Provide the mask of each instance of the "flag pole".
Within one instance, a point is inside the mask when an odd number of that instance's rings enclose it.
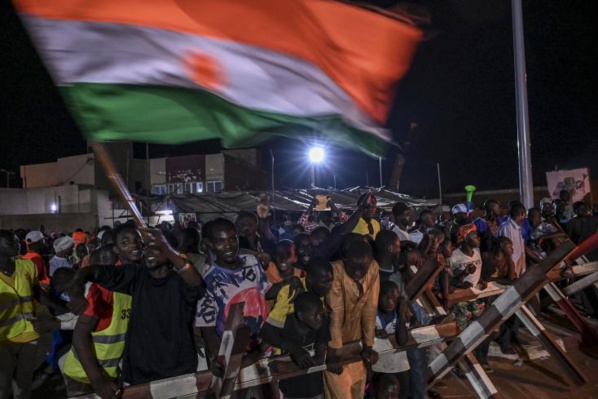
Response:
[[[93,142],[92,146],[99,161],[120,197],[127,207],[136,223],[141,228],[147,228],[147,225],[137,207],[129,191],[118,172],[106,147],[103,143]]]
[[[519,177],[520,199],[527,208],[533,207],[533,190],[530,137],[528,111],[527,87],[525,57],[524,32],[521,0],[512,0],[512,15],[515,77],[516,109],[518,146],[519,166]]]

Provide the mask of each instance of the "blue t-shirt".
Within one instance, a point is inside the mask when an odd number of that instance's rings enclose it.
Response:
[[[201,272],[206,286],[206,293],[200,300],[197,307],[195,322],[196,327],[215,327],[220,337],[223,333],[230,306],[237,303],[244,302],[244,320],[254,333],[258,332],[262,324],[267,319],[267,312],[265,294],[271,286],[258,259],[254,255],[245,254],[239,256],[239,260],[243,266],[236,269],[224,268],[214,263]]]

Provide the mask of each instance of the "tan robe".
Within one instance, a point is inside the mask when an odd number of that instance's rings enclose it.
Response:
[[[331,340],[328,346],[335,349],[342,348],[342,344],[361,339],[365,346],[374,346],[375,324],[379,292],[379,268],[377,262],[373,261],[366,276],[360,282],[363,287],[364,294],[360,296],[359,290],[355,281],[347,275],[342,261],[332,262],[333,270],[333,283],[330,291],[326,298],[326,302],[331,311],[330,320],[330,328]],[[345,366],[341,376],[325,371],[325,385],[326,397],[330,399],[356,399],[363,398],[366,380],[366,370],[362,361]]]

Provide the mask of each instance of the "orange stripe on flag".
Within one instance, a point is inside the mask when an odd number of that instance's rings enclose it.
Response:
[[[295,56],[313,63],[345,90],[363,110],[375,120],[381,123],[385,121],[394,95],[394,86],[407,71],[422,36],[421,30],[381,15],[353,6],[328,0],[178,0],[104,0],[100,1],[78,0],[14,0],[18,10],[39,17],[52,19],[130,24],[199,35],[252,45]]]

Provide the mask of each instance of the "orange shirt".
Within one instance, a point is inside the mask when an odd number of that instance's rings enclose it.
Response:
[[[48,276],[46,263],[41,255],[32,251],[30,251],[21,257],[24,259],[28,259],[32,261],[36,267],[37,271],[38,281],[46,283],[49,283],[49,278]]]

